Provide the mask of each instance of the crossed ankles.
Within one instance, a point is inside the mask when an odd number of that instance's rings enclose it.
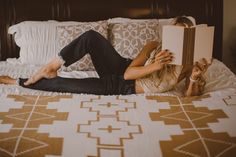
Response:
[[[60,58],[56,58],[53,60],[48,64],[43,67],[31,77],[23,84],[26,85],[26,86],[32,84],[36,83],[38,81],[43,78],[47,78],[48,79],[53,78],[57,76],[57,71],[61,66],[62,64]]]

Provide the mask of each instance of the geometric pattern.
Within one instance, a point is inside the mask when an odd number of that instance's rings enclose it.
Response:
[[[146,99],[153,99],[158,101],[167,101],[171,104],[169,109],[161,109],[157,112],[150,112],[150,116],[151,120],[156,121],[164,121],[165,124],[170,125],[179,125],[183,132],[183,135],[172,135],[170,141],[160,141],[161,149],[164,157],[167,156],[177,156],[175,157],[190,156],[194,157],[197,156],[207,156],[205,157],[214,156],[221,156],[230,157],[236,154],[236,137],[231,137],[226,133],[213,133],[207,123],[211,123],[218,122],[218,118],[227,118],[227,115],[221,110],[210,110],[206,107],[195,107],[191,101],[200,101],[203,97],[207,98],[209,96],[186,98],[164,96],[160,97],[150,96]]]
[[[121,119],[120,114],[128,113],[130,109],[131,110],[136,108],[136,102],[130,102],[117,96],[116,99],[111,102],[111,100],[99,97],[94,99],[94,97],[88,101],[82,101],[81,108],[87,108],[90,114],[96,114],[96,119],[88,120],[88,124],[78,124],[78,133],[86,134],[88,139],[89,138],[96,140],[97,150],[97,157],[104,156],[109,156],[109,154],[113,154],[116,156],[124,156],[124,140],[132,140],[134,134],[142,134],[142,130],[141,125],[136,124],[132,124],[129,121]]]
[[[53,109],[47,109],[47,104],[51,102],[57,102],[61,100],[59,99],[66,98],[71,98],[71,96],[59,96],[61,97],[56,96],[52,97],[44,96],[8,95],[8,98],[12,99],[22,105],[20,108],[12,108],[5,112],[0,112],[0,118],[2,121],[0,124],[11,124],[11,128],[7,131],[0,131],[0,157],[21,156],[19,157],[32,156],[43,157],[47,154],[54,155],[59,155],[61,154],[63,139],[61,138],[51,138],[48,134],[44,133],[37,133],[38,127],[42,124],[52,124],[56,120],[66,120],[69,113],[64,113],[60,112],[60,113]],[[4,104],[3,108],[9,104]]]
[[[231,95],[226,98],[223,99],[223,100],[225,103],[226,104],[229,106],[232,105],[236,105],[236,93],[233,95]]]
[[[119,54],[125,58],[129,58],[134,59],[141,50],[143,46],[147,43],[151,41],[157,41],[160,39],[159,36],[159,32],[157,28],[159,27],[159,23],[158,20],[154,19],[153,20],[143,21],[138,22],[138,23],[134,22],[116,23],[109,24],[108,35],[109,33],[109,39],[111,43],[115,49]]]
[[[184,156],[193,157],[233,157],[236,153],[236,127],[235,123],[236,115],[236,108],[234,98],[236,92],[228,91],[221,92],[217,91],[205,95],[193,97],[184,98],[176,96],[156,95],[149,96],[143,95],[122,95],[118,96],[114,95],[109,96],[87,95],[81,94],[50,96],[14,95],[0,95],[0,157],[11,157],[15,156],[26,157],[50,157],[54,156],[67,157],[140,157],[148,156],[149,157],[186,157]]]

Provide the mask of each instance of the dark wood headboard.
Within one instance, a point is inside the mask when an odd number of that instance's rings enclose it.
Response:
[[[19,49],[16,45],[11,35],[7,34],[9,26],[27,20],[48,20],[71,21],[90,21],[103,20],[114,17],[126,17],[139,19],[140,18],[168,18],[180,15],[190,15],[196,18],[197,23],[206,23],[210,25],[215,25],[214,53],[213,53],[215,58],[222,60],[222,38],[223,4],[223,0],[0,0],[0,60],[6,60],[7,58],[19,56]]]

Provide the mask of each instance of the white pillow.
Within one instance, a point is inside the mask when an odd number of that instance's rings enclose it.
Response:
[[[55,26],[56,22],[54,21],[26,21],[15,25],[11,26],[8,31],[10,34],[14,34],[14,38],[16,43],[20,48],[19,60],[24,64],[34,64],[38,65],[45,64],[52,58],[57,55],[58,51]]]
[[[102,21],[90,22],[76,22],[72,21],[68,22],[48,21],[25,21],[20,23],[19,23],[10,27],[8,31],[9,34],[14,34],[14,38],[17,45],[20,47],[19,60],[22,64],[43,65],[47,63],[53,58],[57,56],[62,47],[59,40],[60,35],[57,29],[57,27],[63,26],[62,27],[74,25],[81,25],[79,26],[89,28],[87,27],[91,25],[94,26],[95,24],[100,25]],[[102,27],[103,25],[104,32],[107,32],[107,25],[104,21]]]

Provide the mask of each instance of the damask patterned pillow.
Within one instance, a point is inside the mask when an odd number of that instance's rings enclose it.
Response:
[[[108,26],[106,21],[100,21],[96,22],[83,22],[76,24],[69,25],[67,24],[57,26],[57,31],[59,43],[60,50],[61,49],[68,44],[73,40],[85,32],[92,29],[98,32],[106,38],[108,37],[107,28]],[[68,67],[63,67],[64,72],[65,71],[80,70],[85,70],[83,71],[90,70],[94,70],[94,67],[92,63],[91,58],[89,54],[87,54],[81,59]]]
[[[137,20],[133,22],[114,23],[110,23],[109,26],[108,31],[109,35],[109,39],[114,47],[118,52],[120,55],[126,58],[131,58],[131,59],[135,58],[145,44],[151,41],[159,41],[159,27],[158,20],[154,19],[150,20],[143,21],[145,20],[139,21]]]

